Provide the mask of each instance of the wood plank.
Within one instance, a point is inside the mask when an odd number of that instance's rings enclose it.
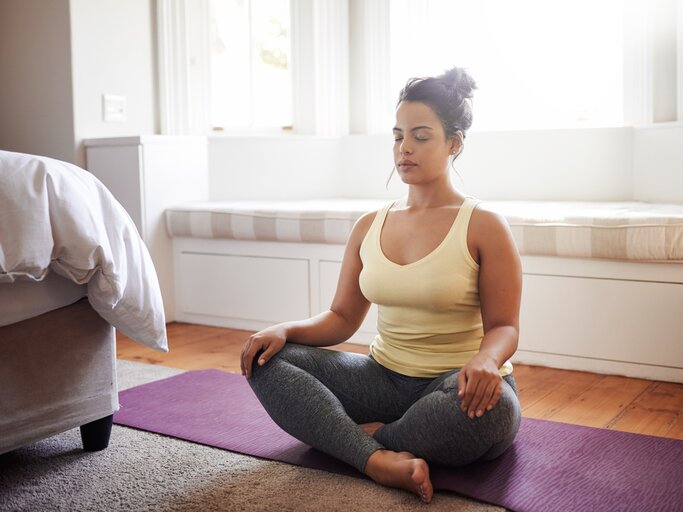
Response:
[[[534,366],[526,367],[522,365],[515,365],[515,379],[518,385],[520,402],[522,406],[522,413],[531,418],[547,418],[559,410],[568,401],[574,400],[582,393],[600,379],[598,375],[586,372],[579,372]]]
[[[659,436],[670,437],[683,440],[683,385],[674,383],[654,382],[634,401],[629,406],[624,412],[615,418],[608,426],[617,430]]]
[[[147,364],[160,364],[172,367],[190,370],[214,368],[237,373],[241,371],[239,362],[243,345],[253,332],[242,330],[209,327],[205,329],[191,324],[179,324],[173,323],[168,325],[169,353],[164,353],[144,346],[132,340],[121,333],[117,333],[117,357]],[[353,352],[367,355],[369,347],[365,345],[344,343],[331,347],[323,347],[333,350]]]
[[[670,438],[674,439],[683,440],[683,414],[679,414],[677,419],[671,427],[664,436]]]
[[[598,381],[591,385],[572,400],[567,400],[557,403],[555,410],[546,414],[544,418],[556,421],[595,427],[606,427],[641,394],[650,386],[651,382],[646,380],[629,378],[611,375],[599,376]]]
[[[516,364],[515,374],[524,416],[564,422],[660,436],[683,440],[683,384],[678,384]],[[231,372],[240,372],[239,362],[242,346],[253,332],[249,331],[171,322],[168,326],[170,353],[164,353],[144,347],[117,332],[117,357],[150,364],[160,364],[187,370],[215,368]],[[369,346],[345,343],[327,349],[367,354]]]
[[[547,368],[537,367],[537,371],[522,378],[529,381],[519,392],[523,415],[534,418],[548,419],[560,409],[577,398],[584,392],[600,380],[601,376],[585,372],[578,372]],[[519,365],[516,365],[516,372]]]

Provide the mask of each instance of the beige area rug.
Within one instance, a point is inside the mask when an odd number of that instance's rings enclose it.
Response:
[[[89,453],[82,452],[78,428],[0,456],[0,510],[5,511],[301,511],[408,511],[417,510],[434,512],[449,511],[480,512],[505,510],[447,492],[437,492],[431,504],[423,505],[418,497],[407,492],[381,487],[373,482],[251,457],[150,433],[114,425],[109,448],[103,452]],[[119,360],[118,365],[119,388],[123,389],[178,374],[180,370]]]

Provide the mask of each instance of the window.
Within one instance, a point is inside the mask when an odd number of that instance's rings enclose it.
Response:
[[[294,126],[295,133],[318,135],[387,132],[392,125],[396,97],[408,78],[437,74],[454,65],[468,68],[479,85],[474,97],[474,130],[502,130],[623,126],[675,120],[683,110],[680,88],[683,11],[678,0],[647,3],[641,0],[579,0],[552,2],[541,0],[366,0],[317,2],[312,0],[158,0],[159,33],[160,115],[162,134],[205,133],[208,126],[230,131],[246,128],[261,130]]]
[[[478,85],[473,101],[475,130],[493,130],[617,126],[624,125],[623,88],[624,9],[623,0],[574,0],[570,2],[549,2],[545,0],[490,0],[479,2],[459,0],[392,0],[390,25],[391,77],[392,94],[396,97],[408,78],[438,74],[455,65],[468,68]]]
[[[292,122],[291,59],[290,42],[290,0],[211,0],[209,17],[210,29],[210,122],[213,129],[255,128],[260,129],[290,126]]]

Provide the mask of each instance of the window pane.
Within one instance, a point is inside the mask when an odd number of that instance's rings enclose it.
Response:
[[[279,127],[291,125],[290,4],[289,0],[212,0],[211,68],[212,82],[211,118],[212,126],[228,128],[259,127]]]
[[[514,2],[502,0],[467,1],[461,0],[394,0],[391,4],[391,47],[392,93],[397,94],[408,78],[438,74],[455,65],[468,68],[478,85],[474,98],[474,129],[520,129],[623,125],[623,0],[578,0],[566,1],[518,0]]]

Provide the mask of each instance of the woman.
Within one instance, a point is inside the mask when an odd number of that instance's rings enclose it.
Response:
[[[439,76],[410,80],[401,92],[396,112],[394,158],[396,171],[409,188],[408,197],[359,218],[351,233],[345,251],[336,294],[329,310],[307,320],[279,324],[252,335],[242,350],[241,368],[262,405],[281,428],[302,441],[352,465],[380,484],[407,489],[429,502],[433,495],[428,462],[452,466],[499,457],[512,443],[520,424],[520,410],[510,359],[517,347],[521,278],[520,259],[505,220],[457,190],[450,182],[448,164],[462,152],[465,134],[472,121],[470,101],[475,83],[463,69],[457,67]],[[359,327],[373,301],[378,304],[378,334],[371,345],[369,356],[320,349],[346,341]]]

